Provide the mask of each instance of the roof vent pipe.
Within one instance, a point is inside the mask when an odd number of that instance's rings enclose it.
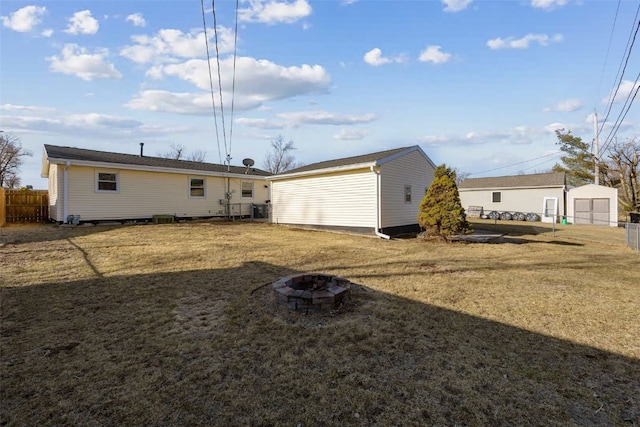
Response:
[[[143,149],[144,143],[142,142],[139,143],[140,147],[140,157],[143,157]]]

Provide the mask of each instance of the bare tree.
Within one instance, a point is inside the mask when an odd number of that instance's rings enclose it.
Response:
[[[197,162],[204,162],[206,156],[206,152],[202,150],[196,150],[191,153],[187,154],[184,146],[180,144],[170,144],[170,151],[163,153],[158,154],[159,157],[170,159],[179,160],[187,160]]]
[[[612,184],[620,189],[619,200],[622,208],[626,211],[640,211],[640,143],[636,138],[623,143],[615,143],[608,149],[610,160],[608,171]]]
[[[457,168],[453,168],[452,171],[454,173],[456,186],[457,185],[458,186],[466,179],[471,175],[471,173],[462,171]]]
[[[264,160],[263,165],[266,170],[274,174],[282,173],[300,166],[302,166],[296,162],[294,157],[291,152],[296,149],[292,140],[285,143],[283,136],[279,135],[277,138],[271,141],[271,145],[272,151],[268,153]]]
[[[23,162],[23,157],[28,156],[32,156],[31,152],[23,148],[19,137],[11,133],[0,133],[0,187],[5,186],[9,188],[15,188],[20,185],[20,179],[18,175],[19,169]]]

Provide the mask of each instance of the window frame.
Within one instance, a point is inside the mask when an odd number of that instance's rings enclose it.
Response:
[[[255,186],[253,181],[241,181],[240,188],[241,198],[244,199],[252,199],[254,198],[254,194]],[[245,196],[243,187],[245,183],[247,183],[251,185],[251,195],[249,196]]]
[[[492,191],[492,203],[502,203],[502,191]],[[498,201],[494,200],[496,199],[496,195],[498,195]]]
[[[412,202],[412,190],[411,185],[405,184],[404,187],[404,203],[407,204],[411,204]]]
[[[119,193],[120,189],[119,172],[115,171],[95,170],[95,192],[102,193]],[[115,183],[115,190],[107,189],[100,189],[100,182],[107,183]],[[115,175],[115,181],[107,180],[101,180],[100,177],[101,174]]]
[[[206,198],[206,177],[190,176],[189,178],[188,185],[188,197],[191,198],[198,199],[202,199]],[[202,195],[193,195],[193,190],[196,189],[202,189]],[[194,186],[193,184],[193,180],[198,180],[202,181],[202,186]]]

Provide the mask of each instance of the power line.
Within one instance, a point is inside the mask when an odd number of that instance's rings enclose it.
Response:
[[[229,146],[229,155],[231,152],[231,150],[233,131],[234,103],[235,103],[235,90],[236,70],[237,48],[238,22],[238,18],[239,0],[236,0],[235,9],[235,19],[234,42],[233,67],[232,88],[231,114],[230,123]]]
[[[618,0],[615,14],[613,24],[611,30],[604,62],[598,87],[596,98],[600,98],[600,92],[609,55],[613,36],[616,24],[620,6],[621,0]]]
[[[634,33],[633,26],[627,42],[627,46],[625,49],[626,54],[626,58],[621,61],[618,71],[614,80],[618,80],[617,84],[614,83],[615,90],[613,94],[610,98],[608,102],[608,107],[607,112],[599,130],[598,131],[597,136],[599,136],[602,131],[611,111],[613,104],[618,92],[623,79],[633,46],[635,42],[636,36],[640,27],[640,22],[639,20]],[[635,23],[637,19],[640,12],[640,5],[639,3],[633,23]],[[630,37],[633,33],[633,39]],[[619,72],[622,67],[622,73]],[[619,80],[617,79],[619,74]]]
[[[207,60],[209,77],[212,105],[214,118],[216,137],[218,151],[220,164],[222,164],[222,160],[219,139],[219,134],[217,120],[217,116],[215,104],[215,97],[214,93],[210,59],[208,39],[204,6],[204,0],[201,0],[201,6],[203,22]]]
[[[638,84],[640,77],[640,73],[639,73],[626,100],[618,117],[608,136],[603,147],[603,151],[610,145],[623,122],[632,105],[634,100],[637,95],[640,88],[640,84]],[[637,89],[633,92],[633,87]],[[634,96],[631,96],[632,92]]]
[[[218,41],[217,22],[216,14],[215,9],[215,0],[212,0],[212,11],[214,23],[215,46],[218,80],[220,100],[220,105],[222,122],[223,138],[225,149],[227,166],[230,166],[230,154],[227,146],[226,129],[224,115],[222,88],[219,53]]]
[[[503,169],[533,161],[552,156],[558,156],[562,153],[555,152],[546,155],[535,158],[530,159],[507,165],[487,170],[471,173],[468,176],[476,175],[494,171],[497,170]]]

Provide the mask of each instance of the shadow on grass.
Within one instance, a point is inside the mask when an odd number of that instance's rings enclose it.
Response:
[[[0,228],[0,247],[3,244],[16,246],[29,243],[33,243],[53,241],[85,236],[97,233],[106,232],[118,228],[129,226],[120,224],[98,225],[94,226],[89,224],[80,226],[63,226],[56,224],[43,223],[39,224],[13,224],[6,226]]]
[[[298,425],[433,425],[631,425],[640,423],[640,362],[635,359],[377,291],[363,285],[354,285],[351,304],[332,313],[304,315],[276,307],[270,286],[259,287],[280,277],[300,272],[270,263],[248,262],[236,268],[97,278],[68,283],[56,283],[20,288],[3,288],[0,321],[1,425]]]

